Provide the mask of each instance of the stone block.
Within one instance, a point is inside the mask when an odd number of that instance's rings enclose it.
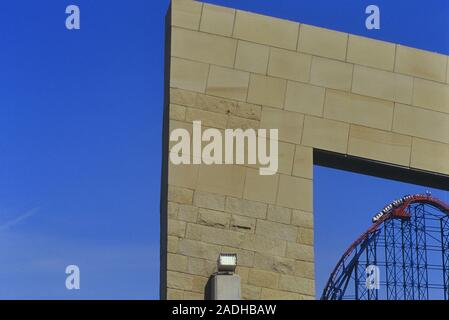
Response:
[[[178,57],[221,66],[230,67],[234,66],[235,55],[237,44],[237,40],[212,34],[188,30],[174,27],[176,28],[172,28],[172,34],[171,53],[173,57]]]
[[[290,224],[291,218],[292,210],[288,208],[271,205],[268,206],[267,218],[268,220],[286,224]]]
[[[275,203],[276,199],[276,195],[278,183],[278,174],[272,175],[260,175],[258,169],[252,169],[248,168],[246,173],[246,177],[244,190],[243,197],[248,200],[259,201],[267,203]]]
[[[313,184],[311,180],[297,177],[284,175],[280,175],[279,186],[279,191],[278,191],[276,204],[280,205],[280,206],[308,211],[313,211]]]
[[[353,71],[353,64],[343,62],[329,59],[317,57],[313,57],[312,61],[311,74],[311,79],[310,81],[312,84],[328,88],[347,91],[351,90],[352,77]]]
[[[236,55],[235,68],[254,73],[266,74],[267,70],[269,55],[269,47],[264,45],[254,43],[245,41],[239,41]]]
[[[411,137],[395,133],[353,125],[352,124],[350,131],[349,139],[348,154],[381,161],[405,166],[409,166],[411,147]]]
[[[335,152],[346,153],[348,141],[349,129],[349,124],[332,120],[323,119],[309,116],[305,116],[304,127],[302,142],[303,145]]]
[[[445,174],[449,174],[449,144],[445,144],[416,138],[413,138],[412,148],[411,155],[411,162],[410,166],[416,168]]]
[[[263,220],[257,220],[256,229],[256,234],[262,235],[269,238],[278,239],[294,242],[297,240],[298,228],[294,226],[286,224]]]
[[[233,37],[240,39],[263,44],[292,50],[296,50],[299,28],[299,24],[294,22],[261,15],[237,10]]]
[[[278,129],[278,139],[281,141],[288,142],[296,144],[300,144],[304,119],[304,115],[295,112],[283,111],[264,107],[262,110],[262,115],[260,124],[260,128],[267,129]]]
[[[225,210],[228,212],[239,215],[248,216],[248,217],[265,219],[267,212],[267,206],[265,203],[230,197],[226,197],[226,203]]]
[[[395,69],[396,72],[402,73],[418,77],[443,82],[445,82],[445,69],[447,66],[447,56],[431,52],[398,45],[397,47]]]
[[[268,67],[268,75],[281,78],[288,79],[296,81],[308,82],[310,77],[310,68],[311,64],[312,56],[287,50],[275,48],[271,48],[271,49]]]
[[[353,79],[352,92],[382,99],[404,103],[411,103],[412,98],[413,78],[409,76],[381,70],[370,68],[363,66],[355,65]]]
[[[207,79],[209,70],[209,65],[204,63],[187,60],[176,58],[172,58],[171,61],[170,86],[176,88],[200,92],[205,92]]]
[[[171,25],[196,30],[198,30],[200,22],[202,7],[202,3],[196,1],[188,0],[172,0],[172,16]]]
[[[255,74],[251,74],[250,79],[247,101],[251,103],[262,105],[270,106],[276,108],[282,108],[284,104],[285,97],[286,85],[287,81],[282,79]]]
[[[208,80],[207,84],[206,93],[211,95],[223,97],[242,101],[246,101],[248,89],[249,81],[249,73],[242,71],[215,66],[211,66]]]
[[[349,35],[347,57],[347,61],[353,63],[389,71],[393,71],[394,67],[395,53],[396,48],[395,44],[359,36],[353,35]]]
[[[262,270],[254,269],[250,269],[249,274],[248,283],[255,286],[269,288],[277,288],[279,279],[279,274],[272,272]]]
[[[194,200],[193,202],[195,206],[203,208],[221,211],[223,211],[225,207],[225,196],[217,194],[215,194],[207,192],[196,191],[194,196]]]
[[[335,90],[327,90],[324,111],[324,117],[327,118],[361,125],[386,130],[391,130],[391,126],[393,115],[394,103],[389,101],[369,97]]]
[[[208,4],[204,3],[203,8],[201,19],[200,31],[227,36],[232,36],[235,14],[235,10],[230,8]]]
[[[300,28],[299,39],[299,51],[319,56],[341,60],[345,60],[346,56],[346,51],[348,39],[348,34],[336,31],[308,25],[302,24]]]
[[[288,81],[286,93],[285,110],[318,116],[322,116],[323,112],[323,108],[325,95],[325,90],[324,88],[303,83]]]
[[[393,131],[404,134],[445,143],[449,143],[449,114],[441,113],[401,104],[396,104],[395,109],[393,125]]]
[[[208,192],[210,192],[237,197],[241,197],[243,193],[245,174],[246,168],[241,166],[231,165],[202,165],[199,170],[198,181],[198,190]]]
[[[313,148],[299,145],[296,145],[295,150],[295,155],[293,163],[293,167],[292,174],[295,176],[301,177],[309,179],[313,179]]]

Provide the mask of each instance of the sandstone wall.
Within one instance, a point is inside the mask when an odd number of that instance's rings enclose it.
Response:
[[[168,200],[161,214],[167,218],[167,230],[160,230],[168,243],[162,245],[163,273],[162,296],[171,299],[202,299],[207,278],[214,270],[219,252],[237,252],[240,260],[237,272],[241,275],[243,297],[247,299],[313,299],[315,295],[313,237],[313,149],[317,148],[432,172],[449,175],[449,65],[447,56],[298,23],[188,0],[173,0],[171,11],[170,40],[169,129],[184,128],[191,130],[193,120],[201,120],[204,126],[216,128],[279,128],[279,172],[271,176],[260,176],[256,165],[168,165]]]

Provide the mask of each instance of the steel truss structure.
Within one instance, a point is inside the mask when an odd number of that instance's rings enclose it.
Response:
[[[441,299],[449,300],[449,205],[433,197],[429,194],[418,194],[405,196],[384,207],[373,219],[373,225],[354,242],[346,251],[340,259],[331,274],[321,296],[321,300],[340,300],[344,299],[365,300],[418,300]]]

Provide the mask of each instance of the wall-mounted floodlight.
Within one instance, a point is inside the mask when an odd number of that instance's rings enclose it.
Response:
[[[219,258],[218,256],[217,268],[219,273],[224,272],[230,273],[234,273],[235,270],[237,265],[237,254],[231,253],[220,253]]]
[[[218,272],[214,273],[211,278],[211,284],[210,299],[215,300],[241,300],[241,290],[240,279],[239,275],[235,273],[235,271],[237,264],[237,254],[233,253],[220,253],[218,258],[217,265]]]

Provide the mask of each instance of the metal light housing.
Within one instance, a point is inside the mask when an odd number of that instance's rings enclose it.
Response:
[[[233,253],[221,253],[218,258],[217,264],[217,268],[219,273],[224,272],[228,273],[232,273],[235,271],[237,264],[237,254]]]

